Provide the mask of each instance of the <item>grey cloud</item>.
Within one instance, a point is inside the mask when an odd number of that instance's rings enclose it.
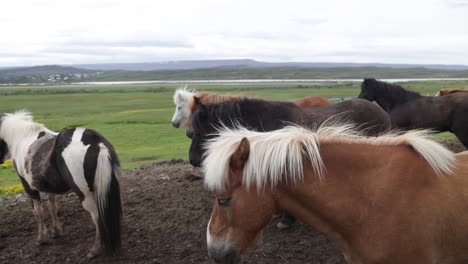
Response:
[[[457,7],[468,7],[468,0],[445,0],[444,2],[448,4],[448,5],[456,8]]]
[[[54,47],[48,48],[41,50],[41,53],[46,54],[73,54],[85,56],[87,55],[98,56],[114,55],[117,51],[114,49],[98,47],[77,47],[69,46],[65,47],[61,46],[62,47]]]
[[[0,58],[4,59],[7,58],[25,58],[40,57],[40,55],[36,53],[30,53],[24,52],[26,53],[16,52],[0,52]]]
[[[74,41],[65,44],[67,45],[83,47],[133,47],[137,48],[142,47],[167,48],[190,48],[194,46],[187,41],[177,40],[125,40],[123,41]]]
[[[138,53],[150,49],[186,49],[194,47],[188,43],[180,41],[142,41],[76,41],[65,43],[59,46],[51,47],[41,50],[41,52],[52,54],[69,54],[86,55],[101,56],[116,55],[124,53]]]
[[[300,24],[313,25],[318,25],[326,23],[328,21],[327,19],[317,18],[296,18],[291,20],[293,21]]]

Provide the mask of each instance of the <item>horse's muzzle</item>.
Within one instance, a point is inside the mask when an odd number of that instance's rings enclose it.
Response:
[[[240,263],[241,259],[240,255],[235,250],[231,249],[210,248],[209,249],[209,255],[216,263],[225,264],[235,264]]]
[[[178,128],[180,127],[180,123],[178,122],[173,121],[172,123],[173,127]]]
[[[190,159],[190,164],[195,167],[200,167],[201,163],[201,159],[199,158],[190,158],[189,161]]]
[[[186,130],[186,136],[191,139],[192,139],[193,135],[193,130],[189,129],[191,130]]]

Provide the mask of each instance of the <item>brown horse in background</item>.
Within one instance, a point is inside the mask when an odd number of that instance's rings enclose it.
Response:
[[[326,98],[321,96],[305,96],[305,97],[298,99],[292,100],[288,100],[293,103],[299,107],[304,108],[317,107],[328,106],[332,104],[333,103]]]
[[[443,88],[445,89],[441,89],[434,95],[437,96],[442,96],[454,93],[465,92],[465,93],[468,92],[468,88]]]
[[[270,132],[253,132],[243,128],[225,129],[207,145],[207,155],[203,166],[205,184],[215,195],[212,214],[207,227],[207,243],[209,256],[219,263],[238,263],[260,236],[276,208],[284,209],[323,233],[341,249],[348,263],[409,263],[413,264],[444,263],[468,263],[468,152],[454,154],[439,144],[427,139],[422,132],[414,132],[370,138],[358,136],[349,126],[320,127],[315,133],[300,127],[290,127]]]

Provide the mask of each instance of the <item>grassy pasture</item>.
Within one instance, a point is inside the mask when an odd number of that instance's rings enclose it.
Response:
[[[85,127],[97,130],[112,142],[118,153],[124,168],[134,167],[157,160],[177,158],[187,159],[190,141],[186,138],[183,129],[174,129],[170,123],[174,109],[172,98],[174,90],[178,85],[172,84],[153,84],[149,85],[104,86],[32,87],[0,87],[0,112],[11,112],[25,108],[32,112],[37,122],[44,123],[49,129],[57,131],[71,127]],[[359,83],[339,83],[314,84],[300,83],[270,83],[248,84],[197,84],[190,87],[200,90],[208,90],[227,93],[244,93],[263,97],[271,100],[290,99],[297,98],[308,95],[319,95],[331,98],[351,97],[359,94]],[[432,81],[404,83],[404,86],[427,95],[433,95],[438,89],[446,87],[468,87],[468,81]],[[0,169],[0,197],[2,187],[20,183],[12,169]],[[446,138],[452,138],[451,133],[442,133],[437,137]]]

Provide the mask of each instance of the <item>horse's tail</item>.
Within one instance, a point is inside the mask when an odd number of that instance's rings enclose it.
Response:
[[[120,193],[120,172],[119,163],[116,157],[115,153],[110,153],[114,149],[110,149],[103,143],[99,143],[100,149],[97,160],[97,165],[95,179],[95,195],[98,212],[98,222],[101,244],[103,247],[105,255],[110,256],[115,254],[120,251],[121,242],[120,238],[121,232],[121,217],[122,211]]]

